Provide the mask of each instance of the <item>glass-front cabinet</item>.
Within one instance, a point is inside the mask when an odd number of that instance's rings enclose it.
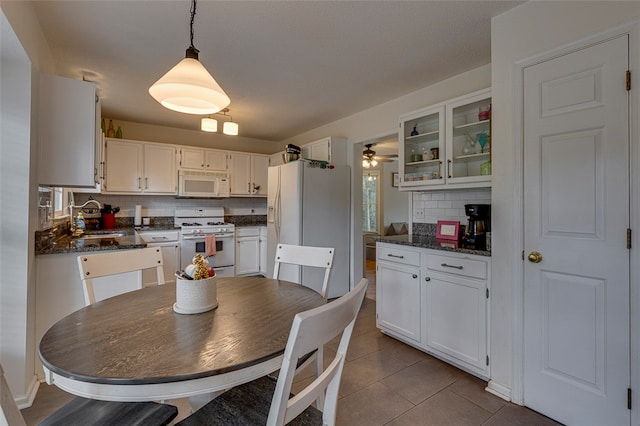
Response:
[[[491,94],[489,88],[436,105],[419,110],[400,116],[399,147],[399,167],[401,179],[400,189],[407,191],[453,188],[491,187]]]
[[[446,136],[447,156],[447,183],[464,183],[491,182],[491,97],[490,92],[486,90],[476,94],[460,98],[447,104],[446,109],[446,121],[449,131]]]
[[[422,109],[400,117],[400,137],[399,150],[401,185],[405,190],[414,190],[418,187],[444,184],[444,163],[441,156],[444,152],[445,140],[444,126],[445,122],[445,107],[441,105]]]

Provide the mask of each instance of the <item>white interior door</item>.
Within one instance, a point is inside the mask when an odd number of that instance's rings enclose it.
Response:
[[[629,113],[625,77],[628,66],[628,36],[623,36],[526,68],[524,74],[524,264],[524,399],[526,405],[566,424],[597,425],[621,425],[630,423],[630,412],[627,408],[627,391],[630,380],[629,251],[625,242],[629,222]]]

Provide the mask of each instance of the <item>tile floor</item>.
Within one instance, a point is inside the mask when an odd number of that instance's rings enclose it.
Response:
[[[381,333],[375,326],[375,301],[368,293],[355,326],[346,360],[341,384],[337,418],[337,425],[359,426],[394,425],[558,425],[554,421],[531,410],[505,401],[485,391],[485,382],[422,352]],[[33,425],[73,397],[54,387],[42,384],[33,406],[21,411],[28,425]],[[176,421],[189,414],[186,400],[170,401],[179,407],[180,413]],[[293,390],[311,378],[310,369],[299,374]],[[327,356],[335,352],[337,344],[330,343],[326,347]],[[371,284],[375,289],[375,273]]]

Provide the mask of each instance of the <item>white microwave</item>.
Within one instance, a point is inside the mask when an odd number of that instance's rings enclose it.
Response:
[[[179,170],[178,189],[178,197],[203,198],[221,198],[230,196],[230,186],[228,174],[224,173],[184,170]]]

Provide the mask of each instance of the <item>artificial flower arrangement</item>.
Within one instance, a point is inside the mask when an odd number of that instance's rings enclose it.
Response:
[[[176,273],[176,302],[173,306],[173,310],[177,313],[182,314],[195,314],[210,311],[218,306],[217,297],[217,282],[214,269],[210,267],[207,259],[200,254],[196,254],[192,260],[192,264],[188,265],[183,272]]]

